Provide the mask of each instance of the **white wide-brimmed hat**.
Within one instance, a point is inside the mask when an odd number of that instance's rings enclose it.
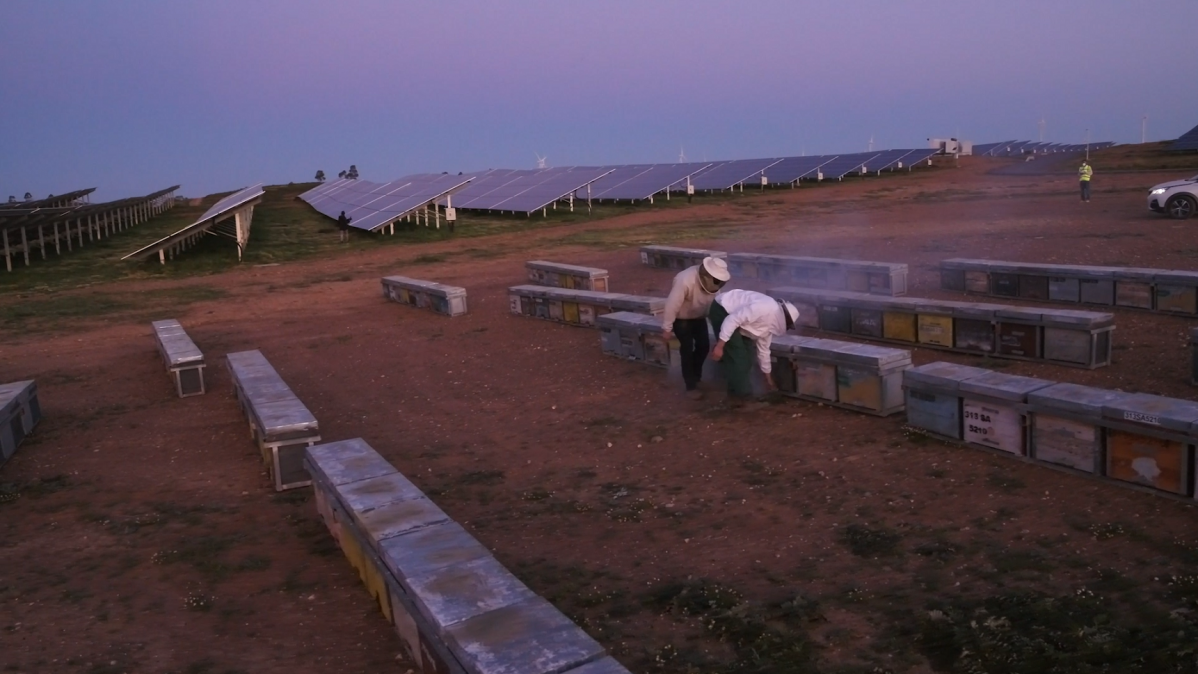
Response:
[[[730,278],[730,274],[725,260],[721,258],[709,257],[704,258],[702,262],[703,269],[711,276],[718,281],[727,282]]]

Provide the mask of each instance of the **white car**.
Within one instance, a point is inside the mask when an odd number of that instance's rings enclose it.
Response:
[[[1198,213],[1198,175],[1184,180],[1173,181],[1155,185],[1150,191],[1148,198],[1148,206],[1152,211],[1166,213],[1171,217],[1177,219],[1186,219]]]

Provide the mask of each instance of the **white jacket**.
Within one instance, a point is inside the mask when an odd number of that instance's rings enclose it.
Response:
[[[728,316],[722,323],[718,339],[727,342],[738,329],[755,343],[761,373],[771,374],[770,351],[773,336],[786,334],[784,310],[777,300],[761,293],[740,289],[725,291],[716,296],[716,300],[728,312]]]
[[[679,272],[674,279],[671,291],[666,302],[662,323],[663,329],[672,331],[674,323],[677,318],[688,319],[705,318],[716,295],[707,292],[702,288],[699,278],[699,264]]]

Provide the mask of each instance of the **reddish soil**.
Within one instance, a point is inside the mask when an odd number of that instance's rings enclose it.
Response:
[[[269,487],[223,367],[226,352],[259,348],[317,417],[326,441],[362,436],[425,490],[526,582],[571,614],[633,671],[713,671],[702,662],[731,661],[735,644],[680,610],[665,611],[652,599],[664,584],[708,579],[757,608],[799,595],[808,669],[738,669],[734,671],[927,672],[939,666],[917,634],[932,605],[1023,589],[1058,595],[1097,591],[1117,624],[1152,625],[1133,606],[1184,607],[1166,579],[1193,572],[1198,541],[1194,505],[904,433],[902,416],[880,419],[795,400],[755,413],[731,414],[690,399],[659,370],[601,355],[597,332],[508,315],[505,288],[523,281],[523,260],[539,258],[607,268],[617,292],[665,295],[672,274],[640,266],[635,245],[672,230],[669,243],[714,248],[908,262],[911,296],[961,297],[940,291],[936,263],[947,256],[1195,269],[1198,230],[1146,212],[1144,188],[1172,174],[1096,174],[1093,202],[1079,203],[1072,175],[997,176],[986,173],[996,163],[978,159],[909,176],[782,192],[637,214],[572,229],[550,228],[477,240],[423,245],[403,256],[446,254],[444,262],[401,263],[394,248],[181,281],[122,283],[102,290],[125,292],[168,286],[212,286],[230,293],[226,299],[192,304],[170,316],[179,319],[209,359],[207,395],[178,400],[156,354],[145,317],[102,316],[59,330],[3,334],[0,381],[37,378],[45,419],[0,474],[21,496],[0,505],[0,664],[16,672],[404,672],[399,642],[319,523],[306,490],[276,494]],[[1093,371],[1014,361],[1003,372],[1191,399],[1186,318],[1116,309],[1115,362]],[[467,287],[471,313],[452,319],[383,301],[377,278],[391,272]],[[897,537],[892,549],[854,555],[844,533],[853,524]],[[982,364],[978,358],[918,348],[914,360]],[[590,245],[562,245],[561,237],[586,231]]]

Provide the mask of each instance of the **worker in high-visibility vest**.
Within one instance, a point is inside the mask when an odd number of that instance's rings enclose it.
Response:
[[[1081,201],[1086,202],[1090,202],[1091,190],[1091,178],[1093,174],[1093,169],[1084,159],[1078,170],[1081,196]]]

